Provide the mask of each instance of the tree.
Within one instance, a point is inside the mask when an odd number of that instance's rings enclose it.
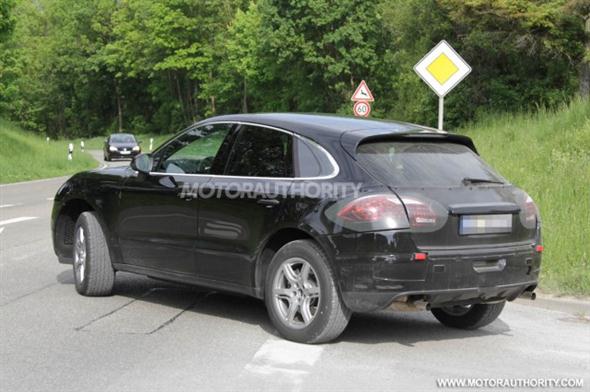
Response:
[[[565,8],[566,12],[572,15],[578,19],[578,21],[584,25],[583,29],[585,34],[585,47],[584,54],[579,63],[579,89],[581,97],[590,98],[590,3],[586,0],[571,0],[566,3]]]
[[[15,20],[12,14],[12,10],[14,6],[14,0],[0,0],[0,38],[1,42],[5,40],[7,35],[11,32],[14,27]]]
[[[90,136],[123,129],[139,132],[170,132],[210,115],[235,112],[288,111],[351,113],[350,97],[359,81],[365,78],[376,97],[372,115],[434,125],[436,121],[436,97],[414,72],[413,67],[440,39],[447,39],[473,67],[473,72],[446,98],[446,125],[451,128],[475,117],[480,110],[505,111],[560,103],[576,93],[590,90],[589,35],[584,33],[584,22],[590,13],[588,0],[378,0],[374,3],[361,0],[177,0],[0,0],[0,111],[27,128],[53,136]]]

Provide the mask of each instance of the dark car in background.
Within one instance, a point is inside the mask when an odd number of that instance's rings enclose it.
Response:
[[[538,281],[542,250],[539,213],[532,199],[493,170],[479,156],[471,138],[406,123],[303,114],[246,114],[215,117],[195,124],[159,147],[153,154],[140,154],[128,166],[89,171],[72,176],[56,193],[52,217],[53,244],[60,262],[73,264],[76,291],[87,296],[110,295],[117,271],[126,271],[162,279],[250,295],[264,300],[273,324],[283,337],[299,342],[318,343],[333,340],[344,330],[352,313],[392,309],[429,309],[442,324],[467,330],[484,326],[496,319],[506,303],[520,296],[532,297]]]
[[[116,158],[132,158],[141,153],[141,148],[138,141],[133,134],[127,133],[114,133],[105,139],[103,150],[104,160],[109,161]]]

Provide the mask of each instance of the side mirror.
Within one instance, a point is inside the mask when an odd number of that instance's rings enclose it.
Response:
[[[153,160],[150,154],[139,154],[132,160],[130,165],[132,169],[145,174],[149,174],[152,168],[153,164]]]

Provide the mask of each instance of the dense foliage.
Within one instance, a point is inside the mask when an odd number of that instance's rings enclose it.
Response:
[[[206,116],[220,113],[266,111],[351,112],[350,94],[361,79],[366,79],[377,99],[372,115],[434,125],[436,114],[436,97],[413,72],[413,65],[440,39],[448,40],[473,67],[473,73],[447,98],[446,125],[455,126],[473,118],[479,110],[491,111],[523,109],[538,105],[551,106],[569,99],[578,90],[578,74],[585,57],[584,20],[589,11],[584,0],[382,0],[371,2],[360,0],[161,0],[0,0],[0,111],[27,128],[53,136],[90,136],[121,128],[137,132],[169,132]]]

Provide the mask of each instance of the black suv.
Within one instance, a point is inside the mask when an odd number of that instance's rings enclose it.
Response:
[[[247,294],[264,300],[273,323],[282,336],[299,342],[318,343],[336,338],[345,328],[352,312],[416,308],[429,309],[443,324],[460,328],[478,328],[495,320],[507,302],[521,295],[533,296],[540,269],[542,247],[538,209],[526,193],[512,185],[481,160],[470,138],[406,123],[303,114],[252,114],[219,116],[195,124],[159,147],[152,155],[139,154],[128,167],[109,168],[76,174],[56,192],[52,217],[54,248],[60,262],[73,264],[76,290],[85,296],[110,295],[116,271],[132,272],[157,278]]]

